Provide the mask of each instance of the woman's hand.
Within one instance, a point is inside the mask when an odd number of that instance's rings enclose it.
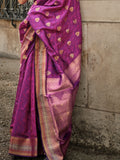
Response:
[[[23,4],[27,2],[29,0],[18,0],[19,4]]]

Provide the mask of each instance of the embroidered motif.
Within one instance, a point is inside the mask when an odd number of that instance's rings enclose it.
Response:
[[[36,19],[35,17],[35,22],[39,22],[40,18],[38,16]]]

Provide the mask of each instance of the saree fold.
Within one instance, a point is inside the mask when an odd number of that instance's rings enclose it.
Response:
[[[63,160],[69,144],[72,130],[72,113],[79,85],[81,72],[81,58],[82,36],[82,31],[80,9],[80,5],[78,0],[38,0],[34,2],[29,11],[26,18],[21,22],[19,27],[21,47],[20,72],[17,90],[16,97],[10,129],[10,135],[11,133],[9,148],[9,154],[32,157],[45,154],[49,160]]]

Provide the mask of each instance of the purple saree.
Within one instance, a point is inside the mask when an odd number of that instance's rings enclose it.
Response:
[[[19,78],[14,109],[11,123],[10,128],[11,138],[10,136],[9,152],[10,154],[22,156],[34,157],[38,155],[42,155],[44,152],[49,160],[63,160],[70,140],[72,125],[72,113],[76,95],[78,88],[80,80],[81,66],[81,56],[82,34],[81,18],[80,11],[80,7],[79,0],[37,0],[31,7],[25,20],[21,22],[19,28],[21,47],[20,73]]]

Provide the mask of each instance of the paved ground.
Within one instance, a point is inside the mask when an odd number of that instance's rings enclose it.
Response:
[[[9,129],[12,113],[13,108],[15,99],[15,97],[17,86],[19,74],[19,60],[17,59],[13,59],[13,56],[11,59],[2,57],[0,57],[0,160],[42,160],[44,159],[40,157],[36,158],[30,158],[18,157],[12,156],[8,154],[9,136]],[[81,148],[70,143],[65,160],[120,160],[120,155],[111,155],[113,154],[106,155],[98,153],[93,152],[91,149],[87,149]]]

